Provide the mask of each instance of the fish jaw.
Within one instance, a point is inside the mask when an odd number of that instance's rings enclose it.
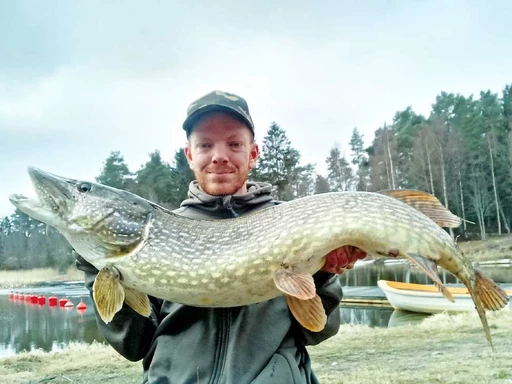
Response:
[[[63,234],[73,247],[89,262],[107,257],[121,257],[139,250],[148,231],[150,224],[150,214],[156,207],[146,200],[131,193],[95,183],[66,178],[49,173],[30,166],[28,170],[37,198],[29,199],[21,195],[10,195],[11,202],[19,209],[35,219],[54,227]]]
[[[43,222],[60,230],[64,230],[69,226],[67,220],[70,209],[70,202],[74,180],[69,179],[58,176],[52,174],[33,167],[29,167],[28,171],[36,193],[36,198],[28,198],[22,195],[14,194],[9,197],[12,204],[18,209],[35,219]]]

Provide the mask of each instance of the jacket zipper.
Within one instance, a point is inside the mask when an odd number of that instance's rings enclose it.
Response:
[[[215,355],[215,359],[212,377],[209,383],[211,384],[215,384],[219,383],[224,369],[227,352],[228,348],[229,340],[229,327],[231,316],[229,308],[221,308],[220,317],[220,321],[219,332],[217,340],[217,347]]]

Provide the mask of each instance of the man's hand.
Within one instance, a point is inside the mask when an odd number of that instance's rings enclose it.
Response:
[[[345,270],[352,269],[357,260],[364,259],[367,255],[367,253],[360,249],[356,247],[347,245],[334,250],[329,253],[326,257],[326,261],[321,271],[331,272],[330,273],[342,274]]]

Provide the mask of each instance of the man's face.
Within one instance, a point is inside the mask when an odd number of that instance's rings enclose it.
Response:
[[[185,149],[185,155],[199,185],[205,192],[211,195],[230,195],[247,193],[246,184],[249,171],[255,166],[259,151],[257,144],[253,143],[252,134],[246,124],[232,116],[221,112],[216,112],[207,115],[199,120],[194,126],[189,136],[189,141]]]

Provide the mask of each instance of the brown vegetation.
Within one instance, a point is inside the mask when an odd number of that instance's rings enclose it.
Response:
[[[337,336],[317,346],[309,348],[315,372],[323,384],[345,383],[350,384],[402,384],[417,383],[476,384],[489,383],[504,384],[512,382],[512,351],[509,346],[512,335],[512,310],[508,308],[497,313],[489,313],[489,319],[495,345],[494,353],[488,345],[476,314],[446,315],[437,315],[425,320],[420,324],[393,328],[372,328],[365,326],[342,325]],[[72,344],[63,351],[46,353],[40,352],[24,353],[0,360],[0,383],[46,383],[59,384],[140,383],[142,375],[141,363],[129,363],[117,354],[111,347],[100,344],[87,345],[81,344]]]
[[[39,268],[27,270],[0,271],[0,288],[17,288],[45,282],[52,282],[79,281],[84,279],[83,273],[72,266],[64,272],[59,272],[58,270],[51,268]]]

